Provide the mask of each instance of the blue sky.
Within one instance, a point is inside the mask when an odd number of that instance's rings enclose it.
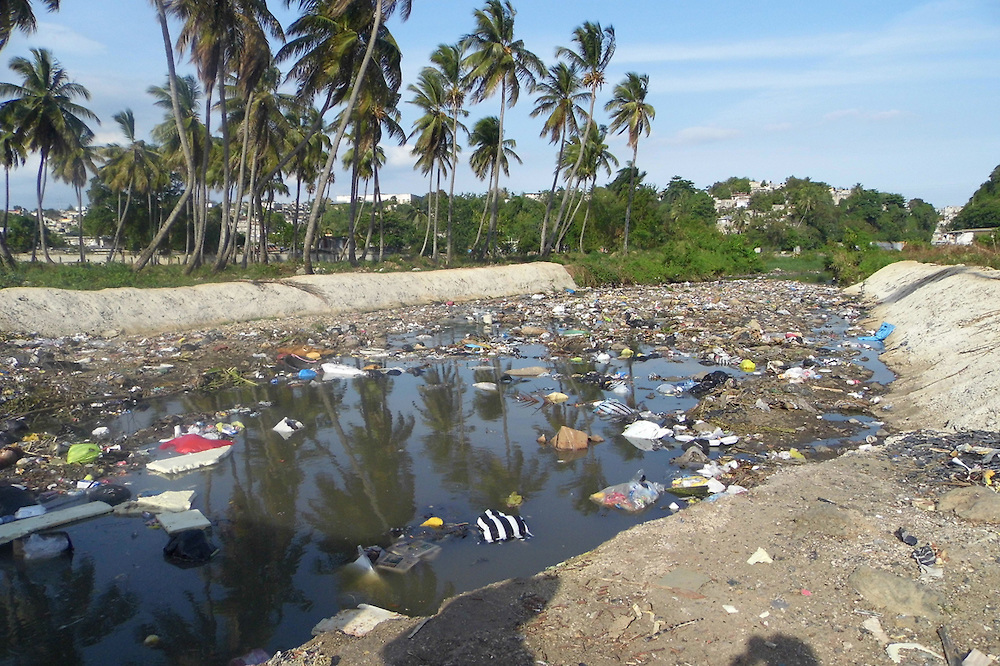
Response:
[[[698,3],[645,0],[612,3],[593,0],[514,0],[517,36],[548,65],[555,63],[555,47],[570,44],[572,30],[586,20],[615,26],[618,49],[607,73],[609,83],[599,95],[598,110],[610,97],[612,88],[629,70],[650,75],[650,103],[657,109],[651,135],[640,142],[638,164],[661,189],[676,174],[703,188],[734,175],[769,181],[808,177],[840,187],[863,186],[943,205],[963,205],[1000,160],[1000,4],[995,0],[878,1],[861,0],[821,3],[781,0],[753,3],[707,0]],[[92,91],[91,107],[104,122],[95,128],[99,144],[122,140],[110,116],[126,107],[133,108],[141,136],[163,118],[145,91],[149,85],[165,82],[166,68],[160,34],[151,3],[137,0],[63,0],[60,13],[39,13],[39,31],[31,37],[16,36],[0,55],[0,80],[15,81],[5,63],[33,47],[48,47],[73,78]],[[463,0],[414,0],[410,21],[393,18],[389,25],[403,52],[404,86],[412,82],[437,44],[454,42],[473,28],[472,13],[481,3]],[[549,188],[556,148],[540,137],[541,120],[529,116],[534,101],[523,93],[519,104],[507,113],[507,137],[515,140],[524,165],[511,165],[511,176],[501,183],[516,193]],[[381,176],[383,192],[425,193],[428,181],[414,170],[408,147],[385,147],[390,159]],[[31,206],[34,199],[34,161],[11,174],[11,203]],[[76,205],[71,190],[50,180],[45,205],[55,207]],[[469,108],[468,125],[500,110],[495,98]],[[458,191],[482,191],[484,186],[462,165],[457,174]],[[623,164],[632,156],[624,137],[614,136],[609,146]],[[286,27],[296,16],[283,2],[271,0],[272,10]],[[409,129],[416,115],[412,105],[403,103],[403,129]],[[331,193],[347,193],[347,178],[340,173]],[[184,57],[180,71],[191,71]]]

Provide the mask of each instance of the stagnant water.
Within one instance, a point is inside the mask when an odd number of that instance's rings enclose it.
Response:
[[[168,478],[145,472],[121,478],[136,495],[187,489],[196,491],[194,503],[211,521],[210,538],[221,550],[207,565],[179,568],[162,556],[168,536],[139,517],[102,517],[67,527],[75,547],[74,555],[40,563],[0,557],[0,664],[222,664],[257,647],[271,653],[304,643],[316,622],[363,602],[409,614],[432,614],[445,597],[507,578],[527,575],[591,549],[634,524],[666,515],[674,497],[666,493],[656,505],[636,515],[599,507],[588,496],[610,484],[628,481],[641,468],[651,480],[665,482],[679,474],[670,462],[680,447],[644,452],[620,436],[621,426],[598,417],[582,403],[612,397],[595,386],[570,380],[572,372],[630,372],[635,379],[632,400],[657,413],[691,408],[695,399],[655,394],[650,374],[682,379],[709,369],[692,359],[613,362],[605,365],[556,363],[556,374],[502,385],[496,394],[472,388],[474,382],[495,381],[511,368],[546,364],[542,347],[523,345],[518,358],[467,357],[434,361],[417,373],[304,383],[287,382],[160,400],[108,423],[115,436],[130,435],[166,416],[219,412],[221,421],[241,420],[247,429],[235,438],[234,453],[215,466]],[[525,497],[520,512],[535,537],[525,541],[482,544],[477,531],[436,541],[441,552],[407,571],[363,576],[350,566],[359,546],[389,546],[399,534],[419,534],[422,521],[434,515],[449,523],[473,522],[485,508],[501,509],[512,491]],[[551,436],[562,424],[601,436],[606,440],[576,453],[559,452],[536,441],[540,435]],[[524,404],[517,395],[565,392],[572,400],[560,405]],[[271,428],[286,415],[306,426],[285,440]],[[888,377],[873,353],[860,359],[883,382]],[[151,634],[160,637],[156,648],[143,644]],[[852,439],[861,439],[872,430],[865,424]],[[158,456],[156,440],[145,446]],[[250,412],[226,414],[241,406]]]

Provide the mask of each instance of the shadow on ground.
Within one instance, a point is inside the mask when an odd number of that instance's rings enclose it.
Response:
[[[534,665],[535,657],[523,643],[521,625],[542,611],[554,596],[559,584],[556,578],[542,575],[526,579],[514,579],[460,596],[447,603],[438,614],[409,632],[404,633],[384,648],[382,656],[385,664],[410,666],[416,664],[435,666],[473,666],[481,664],[503,664],[507,666]]]
[[[747,643],[745,650],[731,660],[729,666],[819,666],[820,662],[810,646],[795,637],[783,634],[775,634],[770,637],[754,636]]]

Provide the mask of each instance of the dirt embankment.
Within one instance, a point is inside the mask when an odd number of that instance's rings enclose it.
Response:
[[[577,286],[562,265],[539,262],[530,264],[402,273],[360,273],[301,276],[277,281],[232,282],[171,289],[109,289],[97,291],[76,291],[25,287],[0,290],[0,331],[23,333],[32,332],[51,337],[81,333],[96,334],[112,331],[124,334],[149,334],[260,319],[373,311],[436,302],[495,298]]]

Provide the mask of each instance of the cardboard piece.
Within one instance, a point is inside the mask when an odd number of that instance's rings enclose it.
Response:
[[[0,525],[0,544],[4,544],[39,531],[53,527],[105,514],[112,512],[112,507],[105,502],[95,501],[65,509],[49,512],[42,515],[15,521],[7,524]]]
[[[585,432],[567,427],[568,426],[562,426],[554,437],[548,442],[558,450],[572,450],[587,449],[589,442],[589,437]]]
[[[168,534],[173,534],[180,531],[191,529],[204,529],[211,526],[210,522],[197,508],[192,510],[175,513],[162,513],[157,516],[157,520]]]
[[[134,515],[146,512],[154,513],[173,512],[180,512],[189,510],[195,493],[192,489],[181,491],[166,491],[156,495],[139,497],[134,500],[122,503],[114,507],[114,514],[119,515]]]

